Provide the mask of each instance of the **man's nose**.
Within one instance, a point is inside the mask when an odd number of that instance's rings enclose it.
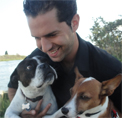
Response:
[[[52,45],[51,41],[46,38],[41,38],[41,50],[46,53],[47,52],[52,48]]]

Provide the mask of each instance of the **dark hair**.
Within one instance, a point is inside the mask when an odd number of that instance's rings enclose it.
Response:
[[[71,21],[74,15],[77,13],[77,9],[76,0],[25,0],[23,3],[24,9],[24,13],[25,11],[26,16],[30,16],[29,15],[33,17],[35,17],[40,13],[44,14],[45,13],[53,9],[54,8],[58,9],[57,10],[57,17],[59,22],[63,22],[63,21],[67,23],[67,25],[71,27]]]

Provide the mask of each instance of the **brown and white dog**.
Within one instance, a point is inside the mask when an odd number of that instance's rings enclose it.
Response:
[[[118,118],[122,116],[120,112],[118,111],[117,110],[109,99],[108,96],[110,96],[119,85],[121,82],[122,74],[120,74],[113,78],[109,80],[102,82],[102,83],[97,80],[94,78],[93,77],[85,78],[80,74],[77,68],[75,68],[76,77],[75,84],[71,90],[71,99],[60,109],[54,114],[48,117],[46,116],[43,118],[59,118],[62,116],[64,116],[70,118],[104,118],[111,118],[111,114],[112,110],[115,110],[119,113],[114,115],[116,115],[116,117],[114,118]]]

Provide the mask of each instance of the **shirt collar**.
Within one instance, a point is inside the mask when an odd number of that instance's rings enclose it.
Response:
[[[89,69],[89,54],[87,42],[85,40],[81,39],[79,35],[77,34],[78,39],[79,43],[79,46],[78,51],[76,56],[75,65],[76,66],[77,66],[79,70],[84,71],[88,71]]]

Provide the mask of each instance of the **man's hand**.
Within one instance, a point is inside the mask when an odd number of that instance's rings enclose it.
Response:
[[[46,115],[47,112],[51,106],[51,104],[48,104],[44,110],[39,113],[41,104],[42,104],[42,100],[40,100],[37,105],[35,109],[35,110],[28,111],[24,110],[21,114],[21,117],[24,118],[41,118],[45,115]]]

